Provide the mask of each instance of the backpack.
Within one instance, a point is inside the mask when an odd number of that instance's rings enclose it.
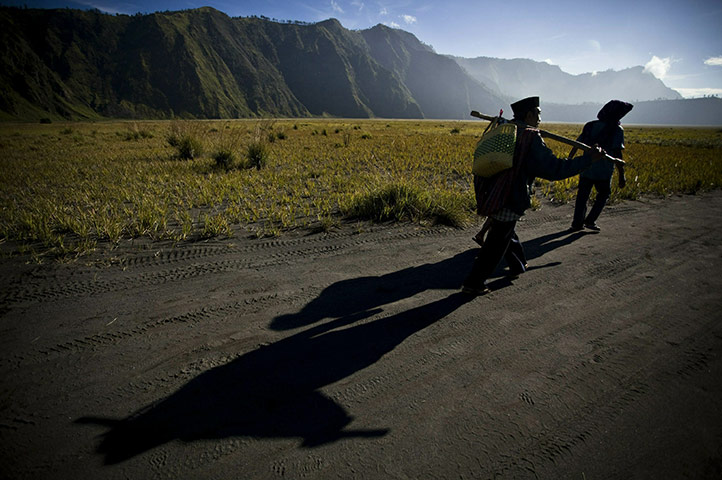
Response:
[[[502,171],[509,169],[513,166],[513,161],[517,131],[517,126],[513,123],[500,123],[497,116],[489,125],[483,133],[481,138],[476,146],[473,157],[474,159],[472,169],[472,174],[482,177],[490,177]]]
[[[510,195],[514,183],[518,176],[522,165],[525,159],[527,151],[533,138],[538,135],[539,129],[526,128],[518,138],[514,148],[519,150],[516,155],[512,155],[512,160],[517,159],[512,166],[514,168],[507,168],[489,177],[485,177],[474,174],[474,187],[477,206],[477,214],[483,216],[489,216],[496,213],[504,207]]]

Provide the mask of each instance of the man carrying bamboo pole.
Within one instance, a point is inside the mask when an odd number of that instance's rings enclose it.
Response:
[[[499,210],[489,215],[492,223],[484,243],[472,266],[471,272],[463,283],[462,292],[472,295],[479,295],[489,292],[486,282],[504,257],[507,261],[511,275],[516,276],[526,271],[527,265],[523,247],[515,232],[516,223],[530,205],[533,184],[536,177],[552,180],[561,180],[578,174],[595,162],[605,158],[605,154],[599,147],[595,146],[589,149],[589,154],[570,160],[558,159],[545,144],[537,128],[540,122],[539,97],[528,97],[511,105],[514,115],[513,123],[518,124],[510,193]],[[475,188],[478,194],[499,179],[494,176],[484,179],[475,177]],[[484,196],[477,195],[477,202]],[[478,205],[481,212],[482,206]]]
[[[595,223],[611,195],[612,176],[616,165],[609,161],[599,161],[580,174],[573,221],[570,230],[575,231],[581,230],[585,227],[594,231],[600,231],[600,227]],[[598,113],[597,120],[586,123],[578,140],[586,144],[596,143],[614,157],[621,159],[624,146],[624,130],[621,124],[621,119],[634,108],[632,104],[618,100],[610,100]],[[619,177],[619,187],[624,189],[626,182],[623,164],[617,162],[616,166]],[[587,203],[593,186],[596,191],[596,196],[593,205],[587,216]],[[568,158],[573,158],[578,148],[573,147]]]

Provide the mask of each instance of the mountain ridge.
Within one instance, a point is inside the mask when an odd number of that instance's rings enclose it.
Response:
[[[540,75],[523,74],[530,69],[544,72],[571,93],[569,82],[584,81],[585,91],[601,91],[598,98],[588,96],[584,99],[601,104],[611,98],[593,76],[572,76],[555,67],[530,60],[468,59],[440,55],[409,32],[380,24],[365,30],[347,30],[335,18],[316,23],[280,22],[254,17],[231,17],[210,7],[130,16],[105,14],[95,10],[0,8],[0,120],[132,118],[245,118],[263,116],[305,117],[320,116],[359,118],[419,118],[468,119],[470,109],[493,112],[526,95],[540,95],[549,120],[587,121],[578,105],[566,105],[545,86]],[[713,101],[705,102],[704,108],[714,110],[710,121],[722,123],[722,107]],[[480,60],[495,66],[482,75]],[[677,108],[683,100],[675,100],[659,108]],[[639,78],[641,66],[623,74]],[[614,84],[615,72],[609,72],[603,83]],[[659,92],[672,91],[655,78]],[[639,123],[655,123],[643,115]],[[634,111],[645,113],[646,107]]]
[[[617,71],[612,70],[574,75],[564,72],[559,66],[527,59],[503,59],[488,57],[465,58],[450,56],[474,78],[501,93],[516,98],[523,98],[533,91],[550,103],[576,105],[592,102],[602,103],[614,98],[618,98],[633,102],[660,100],[679,100],[683,97],[640,66],[632,67]]]

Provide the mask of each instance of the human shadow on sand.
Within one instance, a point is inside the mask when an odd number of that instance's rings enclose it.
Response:
[[[579,231],[573,232],[569,230],[564,230],[542,236],[526,241],[522,240],[524,247],[527,260],[536,259],[551,251],[561,247],[566,246],[587,235],[596,235],[597,233],[593,233],[586,231]]]
[[[93,417],[80,418],[77,423],[106,425],[109,429],[97,447],[107,465],[118,463],[173,440],[191,441],[246,436],[257,438],[301,438],[303,448],[321,445],[346,437],[376,437],[385,435],[390,427],[381,421],[377,428],[367,429],[347,428],[353,419],[343,407],[322,393],[321,389],[372,365],[410,336],[445,317],[473,298],[459,293],[454,293],[447,297],[388,317],[369,320],[381,309],[362,309],[357,313],[321,323],[267,346],[260,347],[222,366],[216,367],[197,376],[168,397],[148,406],[121,420]],[[454,277],[456,273],[439,266],[437,278]]]
[[[309,325],[328,318],[336,318],[357,314],[410,297],[430,289],[443,289],[458,290],[473,261],[476,251],[471,249],[436,263],[429,263],[404,269],[383,275],[360,277],[337,282],[324,289],[321,293],[298,312],[277,317],[270,323],[273,330],[286,330]]]
[[[337,282],[324,289],[321,293],[298,312],[277,317],[270,323],[273,330],[286,330],[309,325],[327,318],[335,318],[356,314],[410,297],[429,289],[459,289],[469,271],[479,248],[473,248],[438,263],[429,263],[383,275],[354,278]],[[577,232],[570,235],[568,231],[560,231],[523,242],[528,261],[538,258],[550,251],[569,244],[583,236],[584,232]],[[493,291],[512,284],[505,276],[503,259],[492,277],[497,279],[489,284]],[[544,265],[532,265],[528,270],[532,270],[559,265],[559,261]]]
[[[439,300],[389,316],[373,319],[381,310],[380,306],[412,296],[429,289],[457,289],[468,271],[477,249],[471,249],[439,262],[410,268],[380,276],[356,278],[331,285],[293,317],[278,317],[271,324],[287,328],[304,326],[308,328],[267,346],[257,348],[224,365],[210,369],[191,380],[171,395],[141,409],[123,420],[89,416],[78,419],[76,423],[105,425],[110,429],[103,435],[97,449],[107,464],[119,463],[173,440],[192,441],[246,436],[257,438],[300,438],[302,447],[311,447],[329,443],[345,437],[370,438],[386,435],[390,427],[382,422],[370,430],[349,428],[353,418],[342,406],[324,394],[322,389],[374,364],[410,336],[447,316],[475,297],[456,292]],[[571,240],[551,242],[556,237],[548,236],[525,243],[532,259]]]

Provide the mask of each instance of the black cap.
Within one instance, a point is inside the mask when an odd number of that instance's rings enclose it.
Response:
[[[512,109],[514,114],[514,118],[522,119],[526,116],[527,112],[539,107],[539,99],[538,95],[533,97],[528,97],[511,104]]]
[[[600,120],[611,123],[618,123],[628,112],[632,110],[633,106],[632,104],[618,100],[612,100],[603,106],[596,117]]]

